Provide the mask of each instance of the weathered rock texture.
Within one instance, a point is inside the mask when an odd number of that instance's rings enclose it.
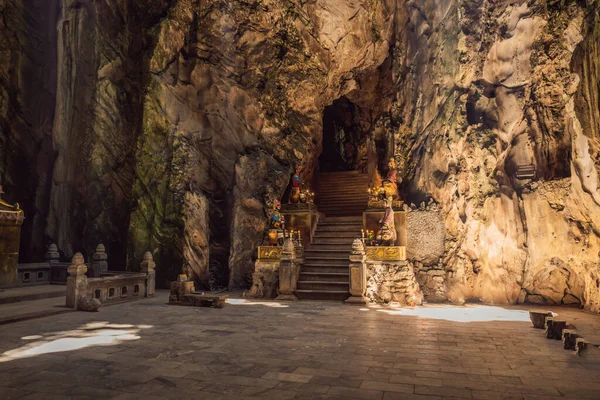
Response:
[[[279,262],[264,262],[257,261],[253,275],[253,279],[251,287],[245,294],[245,296],[255,298],[274,298],[278,296],[279,292]]]
[[[423,294],[413,272],[413,268],[406,262],[393,263],[377,262],[368,262],[366,274],[367,276],[365,296],[373,303],[385,304],[396,302],[402,305],[412,306],[422,304],[423,300]]]
[[[578,303],[600,312],[600,293],[598,289],[600,240],[598,228],[600,214],[597,171],[599,137],[591,125],[597,120],[598,4],[594,2],[527,2],[449,1],[411,2],[398,16],[401,20],[400,42],[407,53],[397,75],[401,87],[397,99],[406,129],[398,131],[397,152],[408,160],[405,174],[413,190],[433,196],[441,205],[445,214],[446,242],[443,264],[447,271],[448,294],[451,300],[460,302],[478,298],[490,303],[506,303],[520,301]],[[518,166],[528,164],[536,165],[535,181],[518,179]]]
[[[433,197],[442,210],[446,240],[440,262],[451,301],[478,299],[495,304],[520,301],[578,303],[600,312],[600,194],[597,187],[600,154],[599,66],[600,8],[597,1],[381,0],[240,0],[61,0],[37,1],[26,7],[16,0],[0,0],[0,176],[11,201],[18,201],[26,213],[21,252],[23,259],[41,258],[47,241],[55,241],[65,256],[81,250],[91,255],[97,243],[104,242],[112,265],[138,260],[147,249],[157,256],[159,286],[171,279],[184,268],[203,286],[250,286],[254,250],[263,236],[269,201],[282,195],[293,169],[300,165],[310,174],[320,153],[324,109],[342,97],[354,107],[352,118],[368,141],[357,140],[356,151],[376,163],[384,176],[388,153],[396,156],[407,200],[417,203]],[[517,177],[521,165],[535,165],[534,180]]]

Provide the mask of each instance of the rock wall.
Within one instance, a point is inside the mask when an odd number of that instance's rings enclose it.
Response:
[[[600,140],[599,5],[597,1],[383,0],[238,1],[220,0],[64,0],[34,1],[27,7],[14,0],[0,0],[0,180],[13,202],[19,202],[26,213],[21,252],[23,260],[41,258],[47,241],[56,242],[65,257],[81,251],[90,255],[99,241],[106,245],[111,265],[137,265],[144,251],[156,253],[158,286],[163,286],[184,268],[203,286],[249,287],[255,247],[262,238],[270,200],[281,196],[294,168],[301,165],[309,175],[321,150],[322,120],[324,108],[344,96],[361,111],[356,117],[373,155],[395,153],[407,200],[418,204],[431,197],[440,205],[446,238],[440,261],[417,262],[442,272],[449,299],[459,302],[478,298],[488,303],[535,302],[579,302],[590,310],[600,311],[600,195],[598,188]],[[534,166],[534,178],[522,176],[521,166]],[[380,174],[387,164],[382,156]]]
[[[398,17],[399,37],[406,54],[402,68],[395,70],[401,89],[397,95],[398,116],[408,127],[396,133],[396,155],[405,161],[404,177],[413,193],[429,195],[441,204],[445,216],[446,244],[443,258],[449,298],[457,303],[476,298],[492,304],[522,302],[580,303],[590,310],[599,311],[598,268],[600,247],[598,185],[598,137],[592,125],[597,121],[598,2],[491,2],[483,0],[457,1],[408,2]],[[535,165],[534,179],[523,178],[519,173],[519,166]]]
[[[112,265],[135,265],[147,249],[156,254],[158,284],[164,286],[183,269],[191,273],[201,286],[249,286],[255,249],[262,237],[270,200],[281,197],[293,170],[299,165],[310,171],[320,150],[323,107],[344,96],[383,106],[375,89],[388,67],[381,67],[389,56],[395,0],[344,2],[332,0],[309,2],[194,0],[109,1],[75,0],[40,3],[36,9],[24,10],[17,1],[1,0],[0,6],[5,16],[0,31],[10,39],[0,58],[2,74],[2,181],[13,200],[21,202],[28,217],[39,222],[24,235],[22,254],[41,258],[45,241],[56,241],[63,255],[69,257],[77,250],[91,255],[98,241],[105,243]],[[16,142],[21,128],[10,120],[36,97],[34,93],[25,93],[26,79],[19,81],[20,75],[29,73],[29,66],[18,64],[24,37],[47,37],[37,33],[39,23],[28,24],[29,13],[40,19],[48,14],[56,18],[46,23],[55,40],[47,46],[48,54],[42,60],[52,68],[36,67],[55,75],[43,81],[51,88],[48,109],[41,109],[50,160],[37,160],[40,146]],[[20,172],[20,152],[32,153],[24,162],[32,173]],[[55,5],[54,14],[43,8]],[[12,25],[19,28],[13,39]]]

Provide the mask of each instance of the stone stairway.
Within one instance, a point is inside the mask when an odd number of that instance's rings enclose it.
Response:
[[[296,295],[301,299],[328,300],[346,300],[349,296],[349,258],[353,240],[361,236],[362,220],[362,214],[367,207],[368,198],[367,194],[368,180],[367,175],[352,171],[346,172],[324,173],[320,175],[317,202],[319,212],[325,214],[326,218],[319,222],[313,241],[304,251],[304,258],[305,262],[302,268],[297,286]]]
[[[346,300],[349,296],[349,257],[353,240],[361,235],[362,217],[327,217],[324,221],[319,223],[313,241],[304,252],[304,258],[305,262],[301,270],[296,292],[297,297],[301,299],[326,300]]]
[[[366,210],[368,201],[368,176],[355,171],[350,171],[346,172],[320,173],[319,182],[316,201],[319,211],[327,215],[327,217],[342,216],[360,216]]]

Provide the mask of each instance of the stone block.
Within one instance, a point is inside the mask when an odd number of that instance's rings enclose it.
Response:
[[[564,347],[564,349],[569,350],[576,350],[576,339],[580,337],[575,330],[569,329],[564,329],[562,333],[562,339]]]
[[[567,322],[563,320],[559,320],[554,317],[547,317],[545,327],[546,338],[549,339],[562,340],[562,334],[563,330],[568,328]]]
[[[530,319],[535,329],[545,329],[546,325],[546,319],[547,317],[551,317],[553,316],[552,312],[544,311],[546,312],[540,312],[530,311],[529,313]]]

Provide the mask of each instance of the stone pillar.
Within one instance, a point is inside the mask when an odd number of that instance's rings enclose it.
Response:
[[[73,256],[71,265],[68,268],[67,288],[66,301],[66,307],[78,309],[78,303],[80,298],[85,295],[87,288],[87,279],[86,275],[87,267],[84,263],[84,258],[81,253],[77,253]]]
[[[18,264],[21,228],[24,220],[24,215],[17,203],[13,206],[2,200],[3,189],[0,185],[0,287],[7,286],[13,286],[17,284],[18,276]]]
[[[351,297],[346,300],[346,303],[355,304],[366,304],[365,294],[366,288],[366,258],[364,246],[360,239],[355,239],[352,246],[352,252],[349,257],[350,261],[349,267],[350,287],[350,291]]]
[[[93,256],[91,265],[93,273],[93,277],[100,277],[104,273],[108,271],[107,255],[104,244],[99,244],[96,248],[96,250]]]
[[[156,265],[153,259],[152,253],[148,251],[144,255],[143,260],[141,264],[141,271],[147,274],[146,286],[146,290],[145,297],[150,297],[154,296],[155,292],[155,269]]]
[[[53,243],[48,246],[47,252],[45,254],[45,259],[49,264],[58,263],[60,255],[59,254],[58,249],[56,244]]]
[[[293,240],[287,239],[283,246],[279,269],[279,295],[275,300],[286,301],[296,301],[299,299],[294,295],[298,278],[298,265],[295,259],[295,252]]]

